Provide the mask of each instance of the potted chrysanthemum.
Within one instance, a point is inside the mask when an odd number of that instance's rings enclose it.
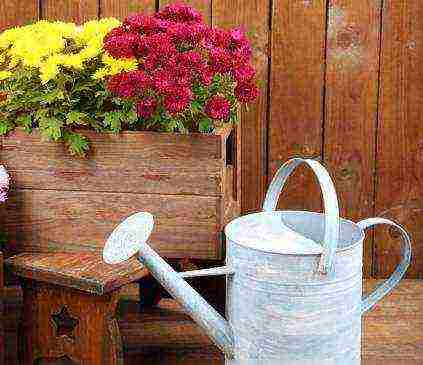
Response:
[[[227,220],[239,213],[240,165],[240,134],[237,126],[239,105],[254,101],[258,94],[254,69],[251,65],[251,46],[241,28],[226,30],[206,25],[199,13],[187,5],[168,5],[154,15],[131,15],[122,24],[114,19],[91,21],[78,28],[74,24],[43,21],[36,24],[9,30],[0,35],[0,92],[0,132],[3,136],[0,161],[5,161],[14,177],[16,188],[5,220],[15,245],[43,250],[96,250],[101,248],[105,237],[114,224],[133,211],[143,209],[151,211],[156,217],[157,228],[151,239],[161,252],[169,257],[221,258],[221,228]],[[70,155],[63,145],[74,155],[87,155],[84,159]],[[29,242],[36,236],[36,244]]]

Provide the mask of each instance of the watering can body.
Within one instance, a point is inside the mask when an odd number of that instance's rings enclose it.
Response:
[[[227,245],[226,266],[218,268],[181,273],[175,272],[146,242],[139,246],[139,259],[155,277],[183,307],[224,353],[227,365],[327,365],[331,364],[348,365],[358,365],[361,361],[361,315],[395,287],[406,271],[411,259],[411,241],[404,229],[393,222],[382,218],[372,218],[356,223],[340,218],[334,186],[326,170],[317,161],[298,159],[289,161],[280,168],[269,187],[263,207],[263,212],[250,214],[233,220],[225,229]],[[378,224],[388,224],[398,230],[402,239],[402,261],[390,278],[367,297],[362,300],[362,275],[363,245],[365,229]],[[313,169],[321,186],[325,210],[325,214],[297,211],[276,211],[277,201],[287,179],[294,169],[303,162]],[[226,319],[214,310],[184,279],[203,275],[227,275]],[[128,242],[127,236],[119,243]]]
[[[341,221],[340,237],[354,235],[357,239],[355,246],[336,252],[331,272],[323,276],[318,270],[320,255],[276,254],[272,252],[262,252],[240,245],[229,239],[227,245],[227,264],[235,272],[227,277],[227,315],[234,334],[234,359],[226,359],[226,364],[311,364],[360,364],[362,299],[362,266],[363,236],[361,231],[348,221]],[[277,214],[294,229],[307,228],[308,233],[313,228],[312,238],[322,238],[324,229],[324,218],[322,214],[283,211]]]

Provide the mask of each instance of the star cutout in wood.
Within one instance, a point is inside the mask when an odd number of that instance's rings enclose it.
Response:
[[[78,324],[79,320],[71,316],[67,308],[64,305],[57,314],[52,314],[51,317],[56,330],[56,336],[67,336],[71,338],[75,338],[73,332]]]

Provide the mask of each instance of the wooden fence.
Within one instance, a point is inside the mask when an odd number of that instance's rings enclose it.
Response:
[[[333,173],[340,198],[343,216],[355,220],[376,215],[393,218],[405,225],[412,234],[414,243],[414,259],[408,276],[423,278],[423,19],[423,2],[419,0],[195,0],[187,2],[197,7],[212,24],[226,27],[241,25],[248,30],[254,46],[254,60],[262,86],[261,98],[243,115],[243,211],[248,212],[259,208],[268,182],[279,165],[289,158],[297,155],[321,158]],[[80,22],[101,16],[125,17],[129,13],[139,11],[151,12],[170,1],[140,0],[0,0],[0,27],[5,28],[13,25],[27,23],[39,18],[58,19]],[[370,232],[365,249],[365,271],[368,276],[383,277],[390,273],[399,259],[399,237],[392,231],[378,227],[374,234]],[[301,169],[290,183],[281,206],[296,209],[321,210],[320,194],[310,173]]]

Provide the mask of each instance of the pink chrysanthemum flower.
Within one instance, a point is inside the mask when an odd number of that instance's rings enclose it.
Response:
[[[178,3],[176,4],[172,4],[166,6],[156,14],[157,18],[174,22],[194,22],[201,23],[203,20],[202,15],[191,7],[187,5]]]
[[[135,14],[136,15],[131,15],[126,18],[123,24],[125,28],[132,32],[138,32],[146,34],[165,32],[170,23],[164,20],[159,19],[151,15]]]
[[[152,85],[151,79],[144,71],[140,70],[125,72],[110,77],[108,84],[108,88],[110,92],[120,97],[125,98],[130,98],[135,96],[144,94]]]
[[[148,119],[153,115],[156,110],[157,106],[157,100],[153,97],[146,97],[138,102],[137,105],[137,112],[138,116],[144,119]]]
[[[205,106],[205,111],[207,115],[213,119],[222,120],[226,120],[229,118],[230,114],[230,105],[229,101],[225,98],[221,96],[215,96],[211,97],[207,102]]]
[[[105,38],[104,47],[107,52],[116,58],[135,57],[139,66],[139,71],[124,72],[108,78],[108,88],[114,95],[134,101],[139,118],[148,119],[156,114],[158,123],[168,123],[168,115],[175,115],[181,113],[181,121],[193,120],[207,115],[213,119],[228,121],[235,101],[247,103],[256,99],[259,93],[255,80],[256,73],[251,64],[252,49],[244,31],[240,28],[225,30],[205,24],[200,14],[189,6],[182,4],[174,4],[165,7],[155,15],[138,14],[127,17],[122,25],[109,33]],[[189,128],[198,124],[187,122]]]
[[[235,89],[235,95],[238,101],[244,103],[252,102],[252,101],[256,100],[259,94],[259,91],[258,86],[250,82],[242,82],[237,85]]]
[[[164,106],[166,110],[172,115],[179,113],[186,109],[190,103],[192,99],[192,92],[190,88],[182,86],[173,86],[168,92],[168,93],[165,97],[164,102]]]
[[[121,34],[108,36],[104,43],[104,47],[107,52],[112,56],[116,58],[131,58],[135,56],[135,51],[138,41],[139,36],[137,34],[129,33],[125,33]]]
[[[209,55],[212,69],[216,72],[225,73],[230,71],[232,67],[233,63],[233,59],[229,51],[224,49],[219,48],[215,48],[211,50]]]
[[[241,65],[237,67],[232,70],[232,74],[237,81],[240,82],[245,82],[250,81],[255,77],[256,73],[255,69],[250,65],[248,64],[241,64]]]

